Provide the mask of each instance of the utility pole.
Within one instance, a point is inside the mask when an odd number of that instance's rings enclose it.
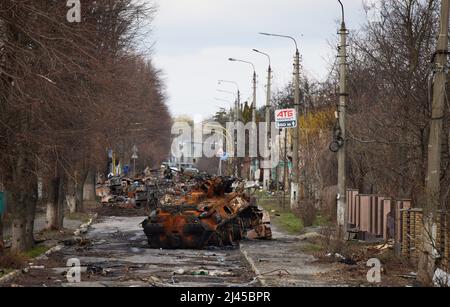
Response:
[[[347,223],[346,196],[346,147],[346,108],[348,95],[347,90],[347,39],[348,31],[346,28],[344,7],[341,1],[339,0],[342,10],[342,17],[341,28],[339,32],[340,36],[339,56],[340,68],[340,96],[338,108],[338,115],[340,134],[341,138],[344,140],[343,145],[339,150],[337,154],[338,156],[338,184],[337,207],[338,236],[343,239],[347,230],[346,221]]]
[[[240,112],[240,90],[238,90],[237,93],[237,98],[235,106],[235,123],[236,123],[240,120],[239,116],[240,118],[239,110]]]
[[[436,236],[436,213],[440,206],[440,199],[441,193],[440,188],[442,143],[443,133],[443,123],[445,108],[446,85],[447,79],[446,75],[448,71],[447,66],[448,49],[449,11],[449,0],[441,0],[441,7],[440,25],[437,50],[434,57],[435,63],[435,78],[433,90],[432,114],[431,119],[428,152],[428,164],[426,182],[426,201],[423,214],[424,214],[423,249],[419,261],[418,277],[423,284],[427,285],[432,283],[435,270],[435,258],[436,254],[435,250]]]
[[[283,186],[283,209],[286,209],[285,203],[286,201],[286,192],[287,186],[288,180],[287,182],[288,172],[288,167],[287,148],[287,130],[289,130],[285,128],[284,131],[284,167]]]
[[[236,87],[237,93],[235,103],[234,117],[234,121],[235,127],[238,127],[237,126],[238,122],[242,119],[240,119],[241,109],[241,97],[240,88],[237,82],[233,81],[223,80],[219,80],[219,86],[223,83],[227,83],[232,84]],[[239,176],[239,160],[237,147],[238,139],[238,133],[236,128],[235,129],[233,133],[234,155],[234,175],[237,179]]]
[[[238,178],[239,172],[239,159],[237,155],[238,153],[237,147],[238,143],[238,132],[236,128],[233,133],[234,139],[234,150],[235,154],[234,157],[234,161],[235,177]],[[237,93],[237,98],[235,108],[235,127],[237,127],[238,123],[240,120],[240,92],[239,87]]]
[[[233,58],[229,58],[229,61],[234,62],[239,62],[247,64],[252,66],[253,70],[253,101],[251,106],[252,112],[252,128],[250,132],[250,139],[254,141],[254,140],[258,139],[256,134],[257,132],[255,128],[256,124],[256,106],[257,100],[256,102],[257,96],[257,78],[255,66],[252,62],[242,60]],[[250,163],[249,180],[252,180],[252,166],[254,159],[250,157]],[[258,143],[257,140],[256,143]]]
[[[269,55],[256,49],[252,50],[267,57],[269,61],[268,71],[267,84],[267,89],[266,87],[267,93],[266,100],[265,115],[265,119],[266,133],[264,150],[268,149],[269,153],[265,153],[265,160],[270,158],[270,151],[271,129],[271,122],[270,118],[271,104],[271,84],[272,76],[271,59]],[[260,168],[264,172],[263,176],[264,184],[264,189],[268,191],[270,189],[271,169],[271,164],[272,166],[271,160],[268,161],[270,168],[265,168],[268,166],[264,165]]]
[[[269,65],[268,72],[267,95],[265,120],[266,122],[266,140],[267,144],[266,144],[265,148],[269,150],[269,154],[271,151],[271,119],[270,115],[271,111],[271,86],[272,70],[271,65]],[[272,163],[270,159],[270,168],[268,168],[264,169],[264,186],[267,191],[271,190],[270,189]],[[271,155],[270,158],[272,158]]]
[[[257,78],[256,71],[254,71],[253,76],[253,93],[252,114],[252,123],[251,138],[254,140],[258,139],[257,138],[257,130],[255,130],[257,124],[256,117],[256,109],[257,89]],[[255,159],[251,157],[250,171],[250,175],[249,179],[253,181],[255,178],[253,170],[254,170],[255,163]]]
[[[293,147],[292,168],[291,195],[291,208],[294,209],[298,207],[299,189],[299,153],[298,155],[299,147],[299,134],[300,130],[299,127],[296,127],[293,132]],[[298,120],[300,113],[300,54],[298,48],[296,48],[295,60],[294,69],[294,103],[297,116]]]
[[[293,172],[292,170],[291,191],[291,208],[294,209],[298,207],[299,189],[299,158],[298,154],[299,144],[299,134],[300,130],[298,127],[294,130],[293,137],[293,153],[292,164]],[[261,32],[259,34],[267,36],[278,37],[284,38],[292,40],[295,44],[296,51],[295,55],[294,72],[294,104],[297,115],[297,119],[299,118],[300,104],[300,55],[296,39],[291,36]]]

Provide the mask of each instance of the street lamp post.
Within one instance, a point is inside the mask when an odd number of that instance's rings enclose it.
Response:
[[[234,124],[236,128],[238,123],[240,119],[240,103],[241,105],[240,98],[241,94],[240,92],[240,88],[237,82],[233,81],[225,80],[219,80],[219,86],[223,83],[227,83],[232,84],[236,87],[237,93],[237,98],[235,102]],[[234,174],[236,178],[239,177],[239,159],[237,156],[238,133],[237,131],[233,131],[233,136],[234,140],[233,145],[234,145],[233,149],[234,153]]]
[[[235,82],[233,81],[223,80],[219,80],[219,85],[223,83],[229,83],[235,85],[237,90],[237,98],[235,106],[235,112],[234,119],[235,117],[235,122],[236,124],[239,120],[240,99],[241,94],[240,93],[239,85]]]
[[[256,140],[255,130],[256,120],[256,113],[257,85],[257,78],[255,66],[252,62],[237,59],[231,58],[229,58],[229,61],[236,62],[240,62],[248,64],[252,66],[253,70],[253,93],[252,114],[252,123],[251,136],[251,140]],[[252,170],[253,159],[251,159],[250,175],[249,178],[250,180],[254,179],[253,173]]]
[[[237,103],[240,99],[236,93],[230,91],[218,89],[217,92],[223,93],[235,96],[234,105],[231,110],[233,110],[233,108],[235,108],[238,103]],[[234,120],[236,123],[236,112],[233,113],[235,114],[231,113],[230,118],[231,116],[230,120]],[[230,104],[233,105],[233,104],[234,103]]]
[[[271,128],[270,114],[271,108],[271,88],[272,72],[271,59],[269,55],[256,49],[253,49],[254,52],[261,54],[267,57],[269,62],[268,70],[267,85],[267,89],[266,87],[267,92],[266,103],[265,113],[266,131],[266,137],[264,150],[268,149],[270,153]],[[270,159],[269,161],[270,168],[262,168],[264,173],[263,177],[264,179],[264,190],[270,190],[271,166]],[[267,159],[271,156],[265,153],[265,159]]]
[[[298,207],[299,191],[299,157],[298,153],[299,149],[299,128],[295,128],[293,135],[293,155],[292,160],[293,166],[291,186],[291,208],[295,208]],[[293,41],[295,45],[296,50],[294,64],[294,79],[295,77],[294,86],[294,106],[298,116],[299,116],[300,106],[300,55],[296,39],[290,36],[276,34],[266,33],[259,33],[262,35],[285,38]]]
[[[252,62],[242,60],[231,58],[229,58],[229,61],[235,62],[239,62],[248,64],[252,66],[253,70],[253,94],[252,113],[252,119],[253,123],[256,123],[256,100],[257,90],[256,92],[257,86],[257,82],[256,84],[257,78],[255,66]]]

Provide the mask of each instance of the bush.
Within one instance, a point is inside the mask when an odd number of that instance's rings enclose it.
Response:
[[[313,201],[309,200],[305,200],[300,202],[300,206],[298,210],[298,213],[305,227],[313,226],[315,223],[317,216],[317,210]]]

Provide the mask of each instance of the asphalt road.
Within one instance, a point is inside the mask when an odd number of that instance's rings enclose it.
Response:
[[[263,286],[274,287],[318,287],[341,286],[342,285],[327,278],[327,274],[334,269],[332,265],[328,264],[318,263],[313,255],[307,251],[309,247],[305,238],[309,235],[290,235],[283,232],[274,225],[272,225],[273,240],[267,241],[243,241],[240,245],[241,250],[259,277],[259,279]]]
[[[160,250],[147,248],[146,238],[139,224],[143,221],[144,217],[102,217],[91,228],[85,236],[86,240],[80,244],[76,244],[64,247],[59,251],[46,258],[35,262],[29,272],[22,274],[9,283],[24,286],[71,287],[112,287],[116,286],[125,287],[146,287],[154,286],[177,287],[212,287],[219,286],[232,287],[255,286],[261,285],[239,248],[229,249],[194,250]],[[81,266],[81,283],[69,283],[66,278],[68,269],[67,261],[73,258],[79,259]]]

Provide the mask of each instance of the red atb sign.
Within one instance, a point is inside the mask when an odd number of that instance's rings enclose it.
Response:
[[[295,109],[285,109],[281,110],[276,110],[275,114],[275,118],[276,124],[277,129],[294,128],[298,127],[297,126],[297,113]]]

